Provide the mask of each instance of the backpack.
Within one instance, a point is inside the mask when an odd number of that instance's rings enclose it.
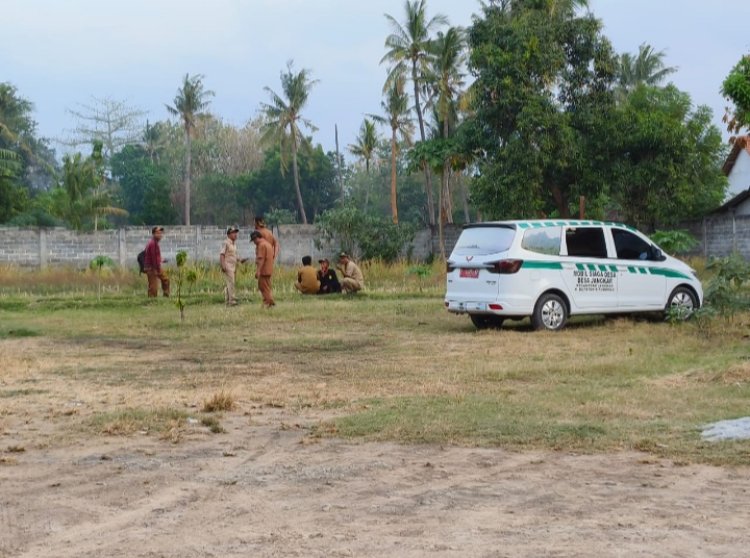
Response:
[[[140,274],[145,273],[145,249],[138,254],[136,258],[139,266],[139,270]]]

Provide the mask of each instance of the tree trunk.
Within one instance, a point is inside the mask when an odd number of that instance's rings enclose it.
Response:
[[[398,224],[397,193],[396,154],[397,147],[396,134],[396,128],[392,129],[391,148],[391,196],[390,194],[391,203],[392,219],[394,224]]]
[[[423,167],[425,175],[425,187],[427,200],[428,214],[428,221],[430,226],[434,226],[435,222],[435,207],[431,171],[428,164],[424,163]],[[424,142],[426,138],[419,94],[419,86],[417,74],[416,60],[412,60],[412,78],[414,89],[415,103],[415,107],[417,114],[420,132],[421,141]]]
[[[458,177],[461,194],[464,216],[464,222],[469,224],[470,220],[470,213],[468,201],[468,194],[465,180],[463,180],[463,175],[459,173]]]
[[[184,184],[184,221],[186,226],[190,226],[191,198],[191,143],[189,130],[186,127],[185,132],[186,158],[186,164]]]
[[[296,136],[292,135],[292,153],[293,175],[298,207],[301,219],[302,219],[302,224],[308,224],[301,193],[299,181],[299,174],[297,156]]]
[[[566,219],[570,218],[570,211],[568,205],[567,199],[564,194],[560,187],[556,185],[552,185],[550,189],[556,204],[561,219]]]
[[[440,208],[441,214],[440,218],[451,224],[453,223],[452,208],[452,202],[450,188],[450,179],[451,171],[450,158],[447,156],[443,162],[443,167],[441,181],[441,201]],[[443,137],[446,141],[449,136],[449,127],[448,125],[447,110],[444,118],[443,131]],[[444,254],[444,245],[442,248]]]

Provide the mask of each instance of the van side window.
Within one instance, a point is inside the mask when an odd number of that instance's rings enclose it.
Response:
[[[598,258],[607,258],[607,253],[606,244],[603,231],[601,227],[577,227],[575,228],[567,228],[565,232],[566,238],[567,251],[569,256],[591,257]]]
[[[531,251],[543,254],[552,255],[559,255],[560,251],[561,227],[547,227],[538,229],[525,229],[521,244],[521,248]]]
[[[618,259],[635,260],[644,260],[649,259],[651,252],[651,245],[636,235],[628,231],[614,228],[611,229]]]

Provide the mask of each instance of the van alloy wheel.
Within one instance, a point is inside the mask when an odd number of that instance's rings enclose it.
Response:
[[[671,319],[684,320],[689,318],[697,308],[697,301],[694,294],[690,289],[681,286],[674,289],[669,298],[666,309],[666,317]]]
[[[537,302],[532,317],[532,324],[535,329],[540,330],[544,329],[552,331],[556,331],[563,328],[567,321],[567,307],[564,301],[557,295],[548,293],[541,296]]]

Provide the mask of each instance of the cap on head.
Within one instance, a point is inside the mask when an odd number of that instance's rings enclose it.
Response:
[[[350,259],[349,255],[345,252],[341,252],[339,255],[339,259],[345,259],[343,258]]]
[[[155,226],[151,229],[151,233],[154,234],[157,232],[162,232],[164,231],[164,227],[160,226]]]
[[[323,258],[318,260],[318,263],[325,263],[329,264],[330,263],[328,259],[327,258]]]
[[[235,225],[228,227],[226,233],[228,235],[234,232],[239,232],[239,227]]]
[[[250,235],[250,239],[253,240],[257,239],[262,237],[262,235],[258,230],[254,230]]]

